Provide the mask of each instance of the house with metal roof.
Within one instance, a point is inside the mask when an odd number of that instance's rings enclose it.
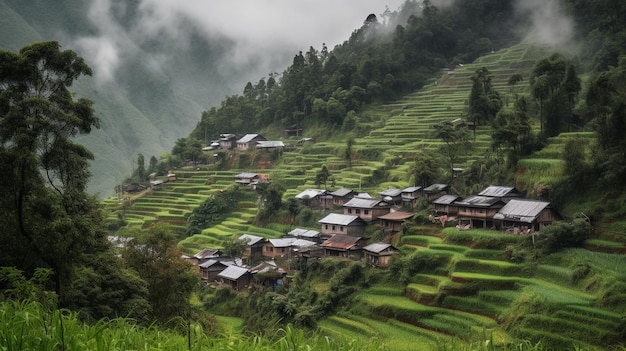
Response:
[[[429,201],[431,201],[443,195],[447,194],[450,187],[448,184],[436,183],[424,188],[423,189],[423,193],[425,194]]]
[[[476,195],[472,195],[461,200],[453,202],[454,206],[457,206],[458,210],[457,216],[459,221],[459,226],[468,226],[474,228],[490,228],[494,227],[494,223],[493,216],[504,206],[504,202],[500,198]]]
[[[259,134],[247,134],[243,136],[243,137],[236,141],[236,146],[238,150],[245,151],[254,148],[257,144],[258,141],[267,141],[267,139],[261,135]]]
[[[410,187],[404,188],[401,192],[401,196],[402,206],[410,208],[413,208],[418,198],[422,196],[422,187],[418,186],[412,186],[414,187]]]
[[[363,221],[370,222],[377,220],[381,216],[390,212],[391,204],[385,200],[372,198],[354,197],[343,205],[345,215],[354,215],[359,216]]]
[[[552,208],[549,202],[538,201],[526,199],[511,199],[493,216],[497,226],[501,229],[513,229],[514,232],[525,233],[529,231],[537,231],[557,220],[561,219],[560,215],[556,210]]]
[[[379,192],[379,194],[383,200],[391,204],[397,205],[401,203],[402,201],[402,190],[394,188],[390,188],[383,191]]]
[[[296,228],[286,233],[289,235],[293,237],[307,240],[319,243],[320,239],[320,233],[319,231],[300,228]]]
[[[382,242],[378,242],[365,246],[362,250],[363,256],[366,262],[371,265],[375,267],[387,268],[388,267],[393,256],[399,254],[399,250],[390,244]]]
[[[283,141],[272,141],[262,140],[256,142],[256,146],[254,146],[258,149],[272,150],[273,149],[281,149],[285,147]]]
[[[236,135],[232,134],[221,134],[219,140],[218,140],[220,148],[228,150],[233,149],[236,147],[236,143],[237,139]]]
[[[443,215],[452,216],[457,215],[458,211],[458,206],[454,203],[461,198],[455,195],[443,195],[433,200],[431,203],[433,207],[433,210],[436,215]]]
[[[414,217],[414,213],[402,211],[393,211],[389,213],[379,217],[380,225],[381,229],[386,233],[391,233],[398,232],[402,230],[402,225],[407,221]]]
[[[477,195],[484,196],[495,197],[500,199],[506,202],[511,198],[522,198],[523,196],[522,192],[521,192],[514,187],[510,186],[498,186],[490,185],[483,190]]]
[[[307,189],[294,196],[295,198],[301,201],[304,205],[313,209],[329,209],[332,205],[332,196],[329,195],[327,190],[319,189]]]
[[[251,281],[252,275],[247,268],[233,265],[227,267],[218,274],[218,276],[224,284],[230,285],[234,290],[240,290],[246,287]]]
[[[339,207],[343,206],[346,202],[353,198],[356,194],[352,189],[345,188],[341,188],[330,193],[328,194],[332,196],[332,203],[334,207]]]
[[[263,248],[263,256],[273,258],[278,257],[289,256],[292,250],[297,248],[313,246],[317,244],[312,241],[303,239],[291,238],[280,238],[278,239],[269,239],[264,243]]]
[[[263,245],[266,239],[260,236],[253,235],[249,234],[242,234],[238,239],[246,242],[247,246],[244,255],[250,258],[255,258],[263,256]]]
[[[357,215],[350,215],[331,213],[318,221],[321,225],[321,230],[320,230],[322,237],[328,237],[337,234],[341,234],[355,236],[359,236],[363,234],[367,225],[368,224]]]
[[[324,256],[337,257],[343,257],[360,256],[361,250],[366,243],[365,239],[361,237],[342,234],[336,234],[326,240],[320,245],[324,250]]]
[[[256,173],[243,172],[236,175],[235,176],[235,183],[239,184],[240,185],[249,185],[254,182],[259,180],[260,176]]]

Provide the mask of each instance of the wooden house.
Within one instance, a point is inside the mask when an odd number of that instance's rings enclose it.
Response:
[[[423,189],[423,192],[429,201],[431,201],[441,196],[442,195],[448,194],[449,186],[448,184],[435,183]]]
[[[511,229],[517,233],[527,233],[530,231],[537,231],[557,220],[561,219],[560,215],[556,210],[551,207],[549,202],[538,201],[526,199],[511,199],[493,216],[497,226],[501,229]]]
[[[407,212],[403,211],[394,211],[379,217],[381,230],[386,233],[392,233],[402,231],[402,224],[414,217],[414,213]]]
[[[292,250],[296,248],[312,246],[316,244],[315,242],[303,239],[291,238],[282,238],[278,239],[268,239],[263,245],[263,256],[272,258],[279,257],[289,257]]]
[[[341,234],[355,236],[359,236],[364,234],[367,223],[356,215],[349,215],[332,213],[319,220],[321,227],[321,233],[322,237],[329,237],[336,234]]]
[[[382,242],[378,242],[365,246],[362,250],[363,256],[366,262],[371,265],[375,267],[387,268],[390,264],[391,258],[395,255],[399,254],[399,250],[390,244]]]
[[[243,267],[233,265],[227,267],[222,271],[218,275],[222,282],[230,286],[236,290],[241,290],[247,286],[248,286],[251,280],[252,276],[248,269]]]
[[[287,272],[282,268],[277,265],[273,260],[268,261],[264,261],[255,266],[250,268],[249,271],[253,276],[253,282],[261,285],[266,286],[274,287],[282,284],[282,279],[286,276]]]
[[[210,282],[219,279],[218,274],[229,266],[234,264],[232,260],[223,260],[216,258],[207,260],[199,264],[198,267],[201,279],[205,282]]]
[[[494,215],[504,206],[504,202],[498,198],[478,195],[473,195],[457,201],[453,203],[458,209],[457,217],[458,217],[459,226],[477,228],[490,228],[494,227]]]
[[[360,256],[361,251],[365,243],[365,239],[361,237],[342,234],[336,234],[326,240],[320,245],[324,250],[324,256],[337,257],[343,257]]]
[[[379,194],[383,200],[390,204],[397,205],[399,205],[402,201],[402,190],[393,188],[392,188],[379,192]]]
[[[431,203],[433,207],[433,211],[437,216],[442,215],[453,216],[457,215],[458,211],[458,206],[454,203],[461,198],[455,195],[443,195],[438,198],[433,200]]]
[[[317,189],[306,189],[294,197],[299,200],[306,206],[312,209],[329,209],[332,205],[332,197],[329,195],[327,190]]]
[[[219,140],[218,138],[219,148],[227,150],[234,149],[236,146],[237,139],[236,135],[232,134],[221,134]]]
[[[348,201],[354,197],[356,193],[352,190],[347,188],[341,188],[339,189],[334,191],[328,194],[332,196],[332,205],[335,207],[340,207],[342,206]]]
[[[267,139],[261,135],[259,134],[247,134],[243,136],[243,137],[236,141],[236,148],[241,151],[245,151],[256,147],[258,141],[267,141]]]
[[[249,186],[255,182],[257,182],[260,178],[259,174],[255,173],[243,172],[236,175],[235,176],[235,183],[236,183],[240,185],[245,185]]]
[[[408,187],[402,190],[401,192],[401,196],[402,206],[409,208],[413,208],[415,205],[417,200],[422,194],[422,187],[418,186],[414,186],[412,187]]]
[[[248,234],[242,234],[238,239],[246,242],[247,246],[244,255],[252,259],[262,257],[263,255],[263,247],[265,240],[264,238],[259,236]]]
[[[367,222],[371,222],[377,220],[381,216],[389,213],[391,208],[391,204],[381,199],[354,197],[343,205],[345,215],[355,215]]]

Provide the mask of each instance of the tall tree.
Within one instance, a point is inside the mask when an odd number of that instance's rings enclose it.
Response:
[[[492,121],[498,112],[502,107],[502,103],[500,94],[494,88],[491,81],[491,73],[487,68],[483,67],[475,71],[475,73],[471,78],[473,83],[468,102],[468,116],[474,125],[474,136],[475,138],[476,128],[479,124]]]
[[[72,280],[74,268],[82,262],[86,254],[106,250],[106,238],[102,229],[98,201],[85,192],[89,176],[88,161],[93,158],[91,152],[71,139],[78,134],[86,134],[99,125],[90,100],[82,98],[75,100],[69,89],[75,80],[82,76],[92,74],[90,67],[72,50],[61,51],[58,42],[40,42],[25,47],[18,53],[0,51],[0,166],[3,170],[3,175],[0,179],[0,208],[2,212],[0,242],[3,253],[0,258],[0,265],[12,265],[31,272],[35,267],[48,267],[54,270],[55,288],[63,303],[65,296],[65,289]]]

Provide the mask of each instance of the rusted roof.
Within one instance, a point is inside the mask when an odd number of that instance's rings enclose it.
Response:
[[[337,249],[348,250],[354,247],[361,239],[361,237],[352,236],[343,234],[336,234],[331,237],[322,243],[321,246],[325,248],[330,248]]]
[[[382,216],[379,217],[379,219],[395,221],[403,221],[410,218],[414,216],[414,213],[407,212],[401,211],[394,211],[396,212],[391,212]]]

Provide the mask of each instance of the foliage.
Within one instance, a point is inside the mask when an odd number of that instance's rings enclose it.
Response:
[[[541,249],[544,254],[552,253],[565,248],[581,246],[589,236],[591,228],[589,222],[585,219],[574,219],[572,222],[558,221],[547,227],[542,229],[537,240],[537,247]]]
[[[181,260],[181,254],[176,247],[176,242],[166,226],[158,226],[147,230],[143,240],[133,239],[123,251],[122,256],[127,265],[136,270],[141,278],[147,282],[148,288],[148,301],[150,305],[150,311],[149,318],[160,323],[171,323],[173,318],[179,316],[188,317],[190,313],[189,299],[192,293],[199,283],[199,277],[188,262]]]
[[[487,68],[483,67],[475,71],[475,74],[471,78],[473,83],[468,102],[468,119],[471,120],[474,126],[474,133],[480,124],[491,122],[502,107],[502,100],[500,94],[493,88],[491,73]]]
[[[235,186],[210,196],[199,206],[195,208],[190,216],[189,216],[185,235],[190,236],[194,234],[199,233],[204,229],[209,227],[212,225],[220,222],[236,209],[236,207],[242,195],[240,190]]]

